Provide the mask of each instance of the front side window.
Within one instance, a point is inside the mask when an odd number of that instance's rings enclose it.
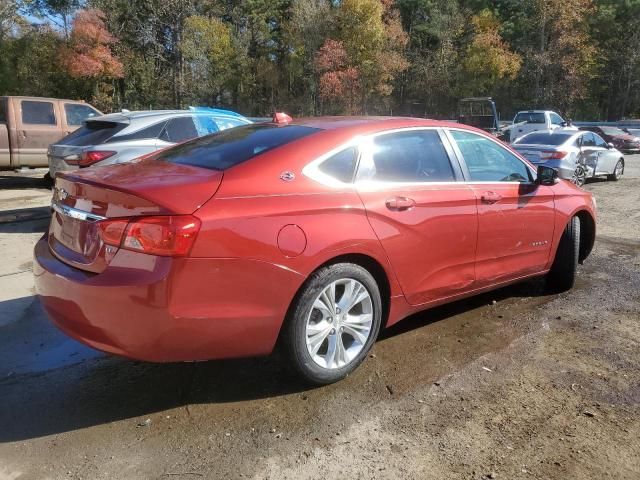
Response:
[[[73,126],[77,126],[82,125],[83,121],[88,118],[94,117],[100,115],[100,113],[88,105],[65,103],[64,106],[67,124]]]
[[[388,182],[438,182],[455,181],[455,175],[448,155],[436,130],[412,130],[382,135],[374,138],[371,156],[371,163],[363,172],[361,179]]]
[[[353,179],[357,158],[357,151],[354,146],[341,151],[335,154],[321,163],[318,168],[322,172],[344,183],[350,183]]]
[[[605,148],[609,147],[608,146],[607,142],[598,135],[597,134],[593,134],[595,145],[595,146]]]
[[[485,137],[473,133],[453,130],[451,134],[459,148],[469,171],[470,180],[476,182],[528,182],[532,181],[531,173],[526,164],[505,148]]]
[[[316,128],[295,125],[279,126],[271,124],[250,124],[245,126],[229,129],[210,135],[198,138],[163,151],[153,158],[157,160],[218,170],[224,170],[246,161],[261,154],[317,132],[320,130]]]
[[[35,101],[25,101],[27,100],[21,102],[22,118],[22,123],[36,125],[57,125],[54,109],[54,106],[52,102]]]
[[[245,125],[248,123],[239,119],[225,117],[219,117],[215,120],[220,130],[224,130],[229,128],[233,128],[239,126]]]
[[[215,120],[215,117],[208,115],[194,115],[193,119],[196,129],[198,137],[208,135],[219,131],[219,128]]]
[[[584,147],[594,147],[596,144],[595,140],[595,136],[593,133],[589,132],[584,134],[582,138],[582,142],[581,146]]]
[[[550,115],[551,123],[554,125],[560,125],[565,122],[564,121],[559,115],[555,113],[551,113]]]

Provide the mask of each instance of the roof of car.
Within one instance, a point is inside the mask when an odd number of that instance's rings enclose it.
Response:
[[[337,116],[333,117],[312,117],[295,119],[288,125],[295,125],[304,126],[326,130],[348,130],[354,133],[363,133],[411,127],[458,127],[473,130],[477,129],[457,123],[449,121],[442,121],[422,118],[400,117],[370,116]]]
[[[113,113],[87,119],[87,121],[98,121],[121,122],[127,123],[134,119],[169,117],[184,115],[200,115],[213,114],[217,116],[227,116],[235,118],[245,118],[234,112],[227,112],[220,110],[216,111],[190,110],[177,110],[150,110],[128,111],[124,110],[120,112]]]

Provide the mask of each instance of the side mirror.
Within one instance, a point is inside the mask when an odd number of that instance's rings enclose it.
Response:
[[[564,128],[565,127],[569,126],[569,123],[566,121],[564,121],[560,123],[560,126]]]
[[[537,173],[536,184],[541,185],[550,186],[555,185],[558,181],[558,172],[553,168],[546,166],[541,165],[537,167]]]
[[[610,149],[615,148],[615,145],[613,143],[609,142],[608,141],[607,146]]]

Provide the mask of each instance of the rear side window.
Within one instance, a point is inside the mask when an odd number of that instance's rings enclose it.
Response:
[[[111,143],[129,141],[140,140],[153,139],[157,139],[163,131],[166,121],[162,121],[147,127],[128,134],[113,136],[104,142],[107,143]]]
[[[544,113],[522,112],[517,114],[514,120],[514,124],[525,122],[533,124],[545,124],[545,118]]]
[[[531,173],[525,163],[505,148],[499,145],[494,141],[477,134],[453,130],[451,133],[459,148],[469,171],[471,182],[528,182],[532,181]]]
[[[54,106],[52,102],[34,101],[21,101],[22,119],[22,123],[36,125],[56,125],[56,119],[54,111]]]
[[[392,182],[432,182],[455,181],[454,173],[448,156],[437,131],[433,130],[416,130],[382,135],[375,138],[372,157],[373,161],[373,172],[365,172],[364,179],[369,180]]]
[[[88,105],[65,103],[64,106],[67,123],[68,125],[75,126],[82,125],[83,121],[88,118],[94,117],[100,115],[100,113]]]
[[[85,123],[85,126],[81,127],[62,139],[56,143],[60,145],[81,146],[88,146],[102,144],[118,132],[125,128],[128,125],[121,123],[97,121],[90,121]]]
[[[321,163],[318,170],[344,183],[348,183],[352,182],[355,171],[357,156],[356,148],[348,148],[337,153]]]
[[[198,133],[193,120],[191,116],[184,116],[175,118],[168,121],[164,131],[160,138],[166,142],[175,143],[180,143],[198,137]]]
[[[260,154],[279,147],[319,131],[319,129],[308,127],[292,125],[282,127],[271,124],[252,124],[244,126],[225,130],[215,134],[199,138],[161,152],[154,158],[158,160],[218,170],[224,170],[246,161]]]

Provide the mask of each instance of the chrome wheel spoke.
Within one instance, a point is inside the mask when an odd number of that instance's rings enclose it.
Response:
[[[316,364],[324,368],[331,369],[341,368],[349,364],[364,348],[371,333],[373,322],[373,305],[370,294],[363,284],[354,279],[344,278],[333,282],[322,290],[317,296],[307,317],[306,332],[306,341],[308,353]]]

